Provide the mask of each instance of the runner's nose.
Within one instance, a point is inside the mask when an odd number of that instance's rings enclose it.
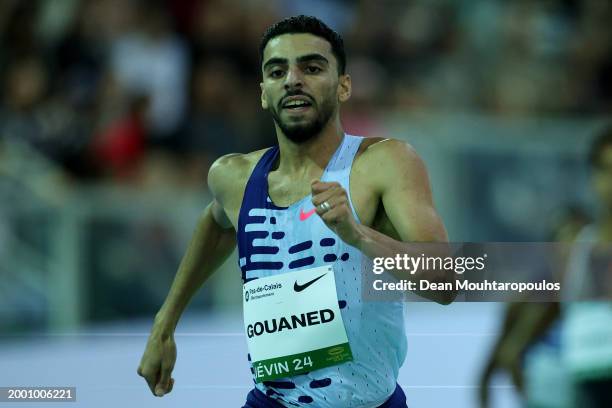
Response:
[[[285,81],[284,88],[288,91],[296,89],[301,89],[303,86],[303,77],[301,72],[299,68],[294,66],[289,68],[286,76],[285,77]]]

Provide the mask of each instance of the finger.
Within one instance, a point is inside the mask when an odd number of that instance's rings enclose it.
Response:
[[[160,397],[168,392],[169,385],[171,377],[171,368],[167,366],[162,366],[159,379],[155,387],[155,395]]]
[[[341,206],[332,209],[324,213],[321,217],[326,224],[330,226],[334,226],[341,222],[345,218],[346,210]]]
[[[160,396],[167,393],[170,386],[171,375],[174,367],[176,356],[174,352],[170,351],[170,352],[165,353],[161,363],[161,370],[159,380],[157,385],[156,390],[156,394],[160,394],[157,391],[162,391]]]
[[[167,392],[166,392],[167,394],[171,392],[172,391],[175,380],[172,378],[170,378],[169,386]]]
[[[329,203],[331,208],[334,208],[342,206],[346,204],[348,204],[348,199],[346,195],[347,194],[337,194],[329,198],[328,203]]]
[[[144,378],[148,385],[153,395],[154,394],[155,396],[155,387],[156,383],[155,380],[157,377],[157,373],[155,370],[151,370],[146,368],[142,368],[144,369],[141,369],[139,374]]]
[[[320,204],[315,206],[317,214],[321,216],[324,214],[329,212],[335,208],[342,206],[348,203],[346,195],[335,194],[328,199],[323,201],[323,202],[327,201],[330,208],[327,210],[323,209]]]
[[[313,196],[311,201],[315,207],[320,206],[323,202],[328,201],[333,197],[342,193],[339,190],[334,188],[334,189],[327,190]]]
[[[335,187],[340,187],[340,184],[336,182],[322,182],[317,180],[311,184],[311,188],[313,196],[320,193]]]
[[[150,379],[145,377],[145,379],[153,395],[156,395],[155,390],[155,388],[156,384],[154,379],[152,378]]]
[[[312,199],[313,205],[317,206],[326,201],[330,200],[331,197],[338,196],[347,196],[346,190],[342,186],[338,185],[334,185],[333,187],[317,194],[313,194]]]
[[[311,185],[311,189],[313,190],[313,194],[317,194],[335,187],[341,187],[341,185],[337,182],[326,182],[318,181],[312,184]]]

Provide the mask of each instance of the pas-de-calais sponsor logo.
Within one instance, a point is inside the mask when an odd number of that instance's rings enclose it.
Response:
[[[248,288],[245,292],[245,301],[248,302],[249,300],[249,292]]]

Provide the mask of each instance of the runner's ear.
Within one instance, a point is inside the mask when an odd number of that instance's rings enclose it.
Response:
[[[261,95],[261,105],[264,110],[266,110],[268,109],[268,105],[264,92],[264,86],[263,82],[260,83]]]
[[[338,98],[341,103],[346,102],[350,98],[352,90],[352,84],[350,75],[347,74],[339,76],[338,93]]]

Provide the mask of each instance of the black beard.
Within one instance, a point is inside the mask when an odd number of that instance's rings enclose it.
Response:
[[[334,109],[333,104],[328,101],[322,104],[317,116],[313,121],[305,124],[288,124],[283,122],[277,109],[270,109],[274,121],[279,127],[288,139],[297,144],[301,144],[311,139],[321,132],[321,131],[328,122],[333,114]]]

